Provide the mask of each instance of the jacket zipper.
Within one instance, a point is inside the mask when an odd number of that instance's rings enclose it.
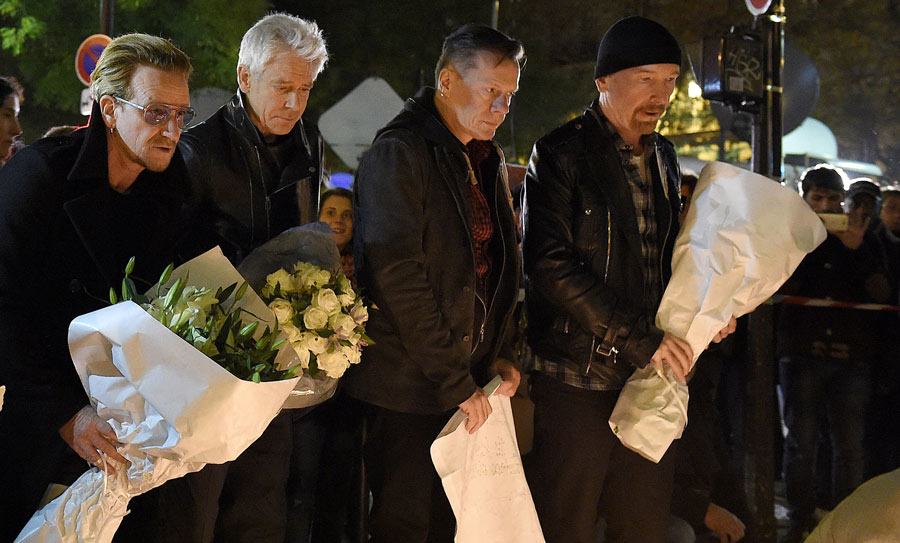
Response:
[[[670,209],[670,215],[665,234],[662,247],[659,258],[659,270],[660,294],[661,296],[664,290],[663,267],[663,261],[665,257],[665,248],[671,229],[672,220],[670,203],[669,199],[667,177],[667,169],[662,161],[660,148],[657,144],[656,149],[657,164],[666,202],[666,208]]]
[[[611,253],[611,212],[607,206],[607,234],[606,257],[604,272],[604,283],[607,282]],[[600,346],[596,345],[597,339],[596,335],[592,335],[592,343],[588,363],[584,374],[588,375],[590,372],[594,358],[595,351],[600,354]],[[618,351],[614,346],[609,350],[613,357],[613,363],[616,364],[616,356]]]
[[[270,224],[270,218],[271,200],[266,187],[259,148],[254,146],[257,158],[258,166],[263,193],[265,196],[265,203],[266,219],[265,223],[266,229],[266,235],[267,239],[271,239]]]

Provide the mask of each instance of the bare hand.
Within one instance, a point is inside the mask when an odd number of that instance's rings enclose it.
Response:
[[[110,458],[125,465],[131,464],[115,448],[122,445],[110,425],[99,417],[91,406],[85,406],[59,430],[61,436],[75,452],[89,463],[93,463],[102,469],[104,464],[101,458],[101,453],[105,454]],[[107,462],[107,473],[111,474],[115,473],[115,468]]]
[[[736,319],[732,316],[730,320],[717,334],[712,340],[713,342],[718,343],[720,342],[736,330]]]
[[[521,380],[521,374],[511,361],[503,358],[498,358],[495,362],[493,368],[494,373],[502,378],[502,382],[497,389],[496,393],[511,397],[515,395]]]
[[[471,434],[478,430],[484,423],[492,411],[488,398],[481,388],[477,388],[471,397],[461,404],[459,404],[459,408],[468,416],[466,424],[466,430]]]
[[[683,384],[686,383],[686,376],[690,370],[693,359],[693,351],[689,344],[684,340],[666,331],[663,339],[658,348],[651,358],[651,362],[658,371],[664,373],[666,367],[670,368],[677,381]]]
[[[745,526],[742,521],[729,511],[713,503],[710,503],[707,510],[704,520],[705,526],[718,535],[721,543],[734,543],[739,541],[745,536]]]
[[[847,231],[843,232],[836,232],[834,235],[838,237],[843,244],[849,249],[854,250],[859,248],[862,244],[865,233],[871,221],[871,217],[863,214],[862,209],[854,210],[849,213],[849,223]]]

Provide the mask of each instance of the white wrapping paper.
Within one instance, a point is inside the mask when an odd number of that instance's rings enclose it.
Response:
[[[694,362],[731,318],[746,315],[771,296],[788,279],[804,257],[821,243],[827,235],[822,222],[797,193],[763,176],[723,163],[714,162],[705,166],[701,172],[689,211],[674,246],[671,279],[661,301],[656,320],[657,327],[685,339],[694,351]],[[687,388],[668,376],[658,376],[651,365],[634,373],[623,389],[608,423],[624,445],[655,462],[659,461],[673,440],[679,438],[686,423]]]
[[[525,478],[515,432],[509,397],[493,393],[502,381],[497,377],[483,389],[489,396],[492,412],[485,423],[473,434],[469,434],[464,425],[467,416],[461,411],[457,411],[431,446],[431,456],[457,521],[455,543],[543,543],[544,539],[528,485]]]
[[[126,301],[76,318],[69,328],[69,350],[81,381],[99,416],[110,423],[124,447],[121,453],[133,463],[127,470],[119,467],[115,476],[107,477],[95,467],[83,475],[60,496],[37,512],[21,532],[16,542],[109,542],[119,525],[130,498],[187,473],[199,470],[206,463],[222,463],[234,459],[261,435],[293,389],[298,379],[259,383],[240,380],[162,325],[136,304]],[[217,247],[174,270],[172,281],[190,270],[189,283],[215,289],[243,280]],[[250,288],[239,303],[263,321],[274,322],[274,316]],[[280,355],[294,352],[288,346]]]

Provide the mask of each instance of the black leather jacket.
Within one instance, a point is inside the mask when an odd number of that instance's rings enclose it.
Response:
[[[653,325],[659,300],[648,300],[644,283],[643,262],[635,209],[623,166],[613,135],[591,110],[537,140],[527,171],[523,215],[523,245],[529,344],[537,356],[554,361],[601,382],[602,388],[619,389],[635,367],[645,367],[662,340],[663,332]],[[658,135],[654,155],[650,158],[658,236],[660,276],[663,280],[658,292],[663,292],[671,274],[671,254],[678,228],[680,174],[673,145]],[[596,101],[591,107],[601,115]]]
[[[467,400],[484,381],[480,370],[495,359],[518,292],[518,258],[515,224],[505,167],[499,147],[482,165],[482,189],[490,207],[493,224],[491,276],[484,300],[477,296],[475,264],[466,190],[469,177],[469,165],[463,145],[444,125],[434,106],[434,89],[424,88],[405,104],[404,110],[381,131],[361,161],[354,192],[354,251],[358,283],[373,303],[366,331],[376,343],[364,349],[362,363],[351,368],[342,380],[350,396],[397,412],[441,414]]]
[[[254,248],[288,228],[317,220],[318,200],[324,153],[323,141],[317,127],[300,119],[289,135],[293,148],[280,165],[251,121],[244,106],[244,96],[239,90],[233,98],[205,121],[191,128],[182,136],[179,145],[190,173],[193,198],[196,206],[194,230],[198,252],[218,244],[233,262],[238,263]]]

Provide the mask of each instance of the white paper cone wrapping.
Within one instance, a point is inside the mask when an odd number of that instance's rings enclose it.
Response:
[[[131,498],[173,478],[201,469],[205,463],[222,463],[233,460],[261,435],[297,383],[297,379],[259,383],[238,379],[150,316],[134,302],[123,302],[76,318],[69,327],[69,343],[72,360],[88,396],[100,417],[108,421],[125,447],[122,454],[134,464],[108,480],[104,491],[102,473],[92,468],[58,498],[36,513],[16,541],[26,542],[87,541],[110,542]],[[243,281],[218,248],[187,262],[173,272],[173,280],[190,270],[189,283],[214,289]],[[249,289],[241,303],[263,321],[274,322],[274,316],[254,292]]]
[[[657,327],[685,339],[692,347],[695,361],[717,333],[734,317],[745,315],[769,298],[788,279],[804,257],[823,241],[827,234],[821,221],[797,193],[765,177],[727,164],[715,162],[706,165],[701,172],[689,211],[674,246],[671,279],[661,301],[656,320]],[[666,383],[649,370],[634,374],[625,384],[609,422],[610,426],[625,446],[656,462],[661,458],[673,440],[680,436],[686,422],[686,413],[673,417],[674,410],[668,404],[675,399],[667,390]],[[676,386],[684,392],[683,399],[687,403],[687,389],[682,385]],[[662,404],[657,397],[667,398]]]
[[[440,477],[457,522],[455,543],[543,543],[544,540],[529,488],[526,481],[516,438],[510,401],[507,396],[493,394],[489,396],[492,412],[482,427],[472,435],[467,432],[464,425],[465,415],[454,416],[431,447],[432,460]],[[498,377],[492,389],[500,382]]]

